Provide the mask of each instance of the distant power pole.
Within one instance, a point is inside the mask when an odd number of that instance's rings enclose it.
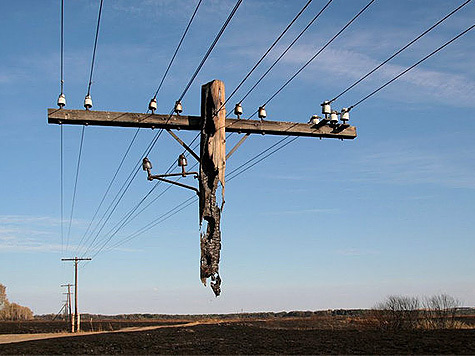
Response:
[[[74,295],[75,299],[75,303],[74,320],[72,330],[74,332],[79,332],[80,330],[80,318],[78,312],[78,262],[81,261],[88,261],[92,259],[90,258],[81,258],[75,257],[73,258],[64,258],[60,260],[65,261],[74,261],[75,273],[75,281],[74,285],[75,289]]]
[[[74,322],[72,316],[72,308],[71,291],[70,287],[74,285],[70,284],[64,284],[66,285],[61,285],[61,287],[66,287],[68,288],[67,295],[67,302],[68,318],[68,322],[71,327],[71,332],[74,332]]]

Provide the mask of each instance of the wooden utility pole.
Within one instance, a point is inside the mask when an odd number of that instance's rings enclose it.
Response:
[[[73,258],[64,258],[60,260],[65,261],[74,261],[75,277],[75,281],[74,285],[75,289],[74,293],[75,301],[75,305],[74,318],[73,323],[72,332],[79,332],[80,330],[80,317],[78,313],[78,262],[81,261],[89,261],[92,259],[90,258],[81,258],[75,257]]]
[[[74,286],[71,284],[64,284],[66,285],[61,285],[61,287],[67,287],[67,301],[68,319],[68,323],[71,327],[71,332],[74,332],[74,321],[72,315],[72,309],[71,290],[71,286]]]
[[[211,278],[211,287],[216,295],[220,295],[220,285],[219,266],[221,243],[220,221],[222,207],[224,203],[225,171],[226,161],[244,141],[251,134],[317,137],[321,138],[352,139],[356,138],[356,128],[344,122],[338,123],[327,118],[306,123],[260,120],[233,119],[226,118],[225,99],[225,89],[223,81],[215,80],[202,86],[201,97],[201,116],[169,115],[82,110],[48,109],[48,122],[52,124],[94,125],[102,126],[156,128],[165,129],[176,140],[200,163],[198,196],[200,223],[204,220],[207,225],[201,236],[200,278],[205,285],[207,280]],[[179,138],[172,130],[192,130],[201,132],[200,153],[199,156]],[[234,132],[246,135],[226,154],[225,132]],[[144,170],[148,170],[148,180],[159,179],[172,183],[162,177],[167,175],[150,175],[151,165],[149,160],[144,157]],[[220,182],[222,189],[222,197],[221,208],[217,205],[216,193]],[[183,184],[173,183],[186,188],[191,188]]]

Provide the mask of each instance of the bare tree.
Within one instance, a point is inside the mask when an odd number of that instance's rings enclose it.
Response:
[[[439,329],[454,328],[456,325],[456,321],[455,316],[460,303],[456,298],[445,294],[430,296],[423,299],[424,317],[428,328]]]
[[[373,310],[373,316],[377,322],[379,327],[386,330],[404,330],[416,328],[420,313],[420,302],[417,297],[401,296],[388,296],[385,301],[377,304]]]

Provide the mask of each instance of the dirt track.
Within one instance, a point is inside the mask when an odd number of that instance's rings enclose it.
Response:
[[[145,331],[95,334],[31,341],[0,345],[0,354],[183,354],[475,354],[475,330],[448,330],[383,332],[375,330],[331,330],[271,327],[265,323],[255,322],[243,322],[233,323],[225,322],[213,324],[203,324],[191,326],[163,327]]]
[[[72,334],[68,332],[58,333],[45,333],[23,334],[10,334],[0,335],[0,344],[6,344],[37,340],[52,339],[66,337],[78,337],[92,335],[102,334],[106,333],[129,332],[133,332],[148,331],[157,329],[162,328],[185,327],[194,326],[200,324],[197,322],[191,322],[186,324],[166,325],[151,326],[139,327],[128,327],[123,329],[111,331],[83,332],[75,334]]]

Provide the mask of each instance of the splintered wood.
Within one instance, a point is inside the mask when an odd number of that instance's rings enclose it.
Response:
[[[221,232],[220,227],[221,211],[224,201],[226,153],[225,146],[225,121],[226,111],[222,106],[225,100],[224,82],[216,80],[202,86],[201,112],[202,118],[201,139],[200,186],[199,193],[200,215],[200,225],[205,221],[207,226],[203,226],[200,238],[201,253],[200,266],[200,279],[206,286],[207,278],[211,279],[210,286],[217,297],[221,293],[221,279],[219,275],[219,267],[221,244]],[[222,196],[221,209],[217,204],[216,193],[220,182],[222,187]]]

